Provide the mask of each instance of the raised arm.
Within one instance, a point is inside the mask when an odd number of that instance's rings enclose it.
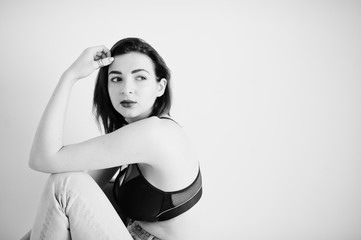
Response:
[[[157,117],[151,117],[136,121],[113,132],[102,136],[96,137],[80,143],[65,146],[63,142],[63,127],[68,100],[73,85],[77,80],[86,76],[98,68],[97,60],[97,53],[106,52],[102,63],[107,64],[111,63],[109,51],[103,47],[94,47],[86,50],[62,76],[46,108],[37,130],[31,151],[29,164],[32,169],[43,172],[50,173],[104,169],[111,168],[126,164],[139,163],[144,163],[159,168],[177,161],[181,163],[183,159],[189,158],[188,153],[188,144],[185,137],[179,126],[172,121],[166,120],[162,120]],[[171,163],[168,159],[172,159]]]
[[[83,52],[75,62],[63,73],[43,114],[37,129],[30,154],[29,164],[32,169],[41,169],[41,159],[50,159],[62,149],[63,145],[63,133],[66,111],[72,87],[76,81],[89,75],[100,67],[97,60],[102,59],[104,66],[109,65],[113,60],[110,55],[110,51],[104,46],[97,46],[84,50]]]
[[[133,123],[121,128],[114,132],[78,143],[64,146],[57,150],[46,155],[40,153],[33,157],[31,167],[35,170],[50,173],[104,169],[132,163],[144,163],[155,166],[176,153],[181,151],[180,145],[182,140],[179,128],[169,121],[159,119],[156,117],[150,117]],[[183,158],[182,153],[178,156]]]

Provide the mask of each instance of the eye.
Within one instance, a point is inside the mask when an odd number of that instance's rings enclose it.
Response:
[[[114,77],[109,80],[112,82],[119,82],[123,80],[119,77]]]
[[[147,79],[145,76],[138,76],[137,75],[136,80],[143,81]]]

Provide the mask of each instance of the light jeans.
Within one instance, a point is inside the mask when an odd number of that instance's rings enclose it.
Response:
[[[41,198],[40,204],[31,234],[31,240],[47,239],[58,240],[56,239],[91,240],[114,239],[129,240],[133,239],[125,226],[110,202],[99,186],[88,174],[80,172],[53,174],[49,177],[43,194]]]

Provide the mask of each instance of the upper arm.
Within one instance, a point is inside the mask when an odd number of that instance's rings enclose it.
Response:
[[[122,165],[136,163],[146,163],[152,165],[156,161],[160,160],[166,153],[168,148],[161,148],[168,142],[165,136],[168,135],[164,127],[158,118],[149,118],[130,124],[111,133],[101,136],[79,143],[65,146],[49,159],[40,163],[36,170],[53,173],[58,172],[94,170],[98,169],[111,168]]]

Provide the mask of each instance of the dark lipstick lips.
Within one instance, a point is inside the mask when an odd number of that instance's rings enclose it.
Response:
[[[121,105],[126,108],[129,108],[135,105],[137,103],[135,101],[129,100],[124,100],[120,102]]]

